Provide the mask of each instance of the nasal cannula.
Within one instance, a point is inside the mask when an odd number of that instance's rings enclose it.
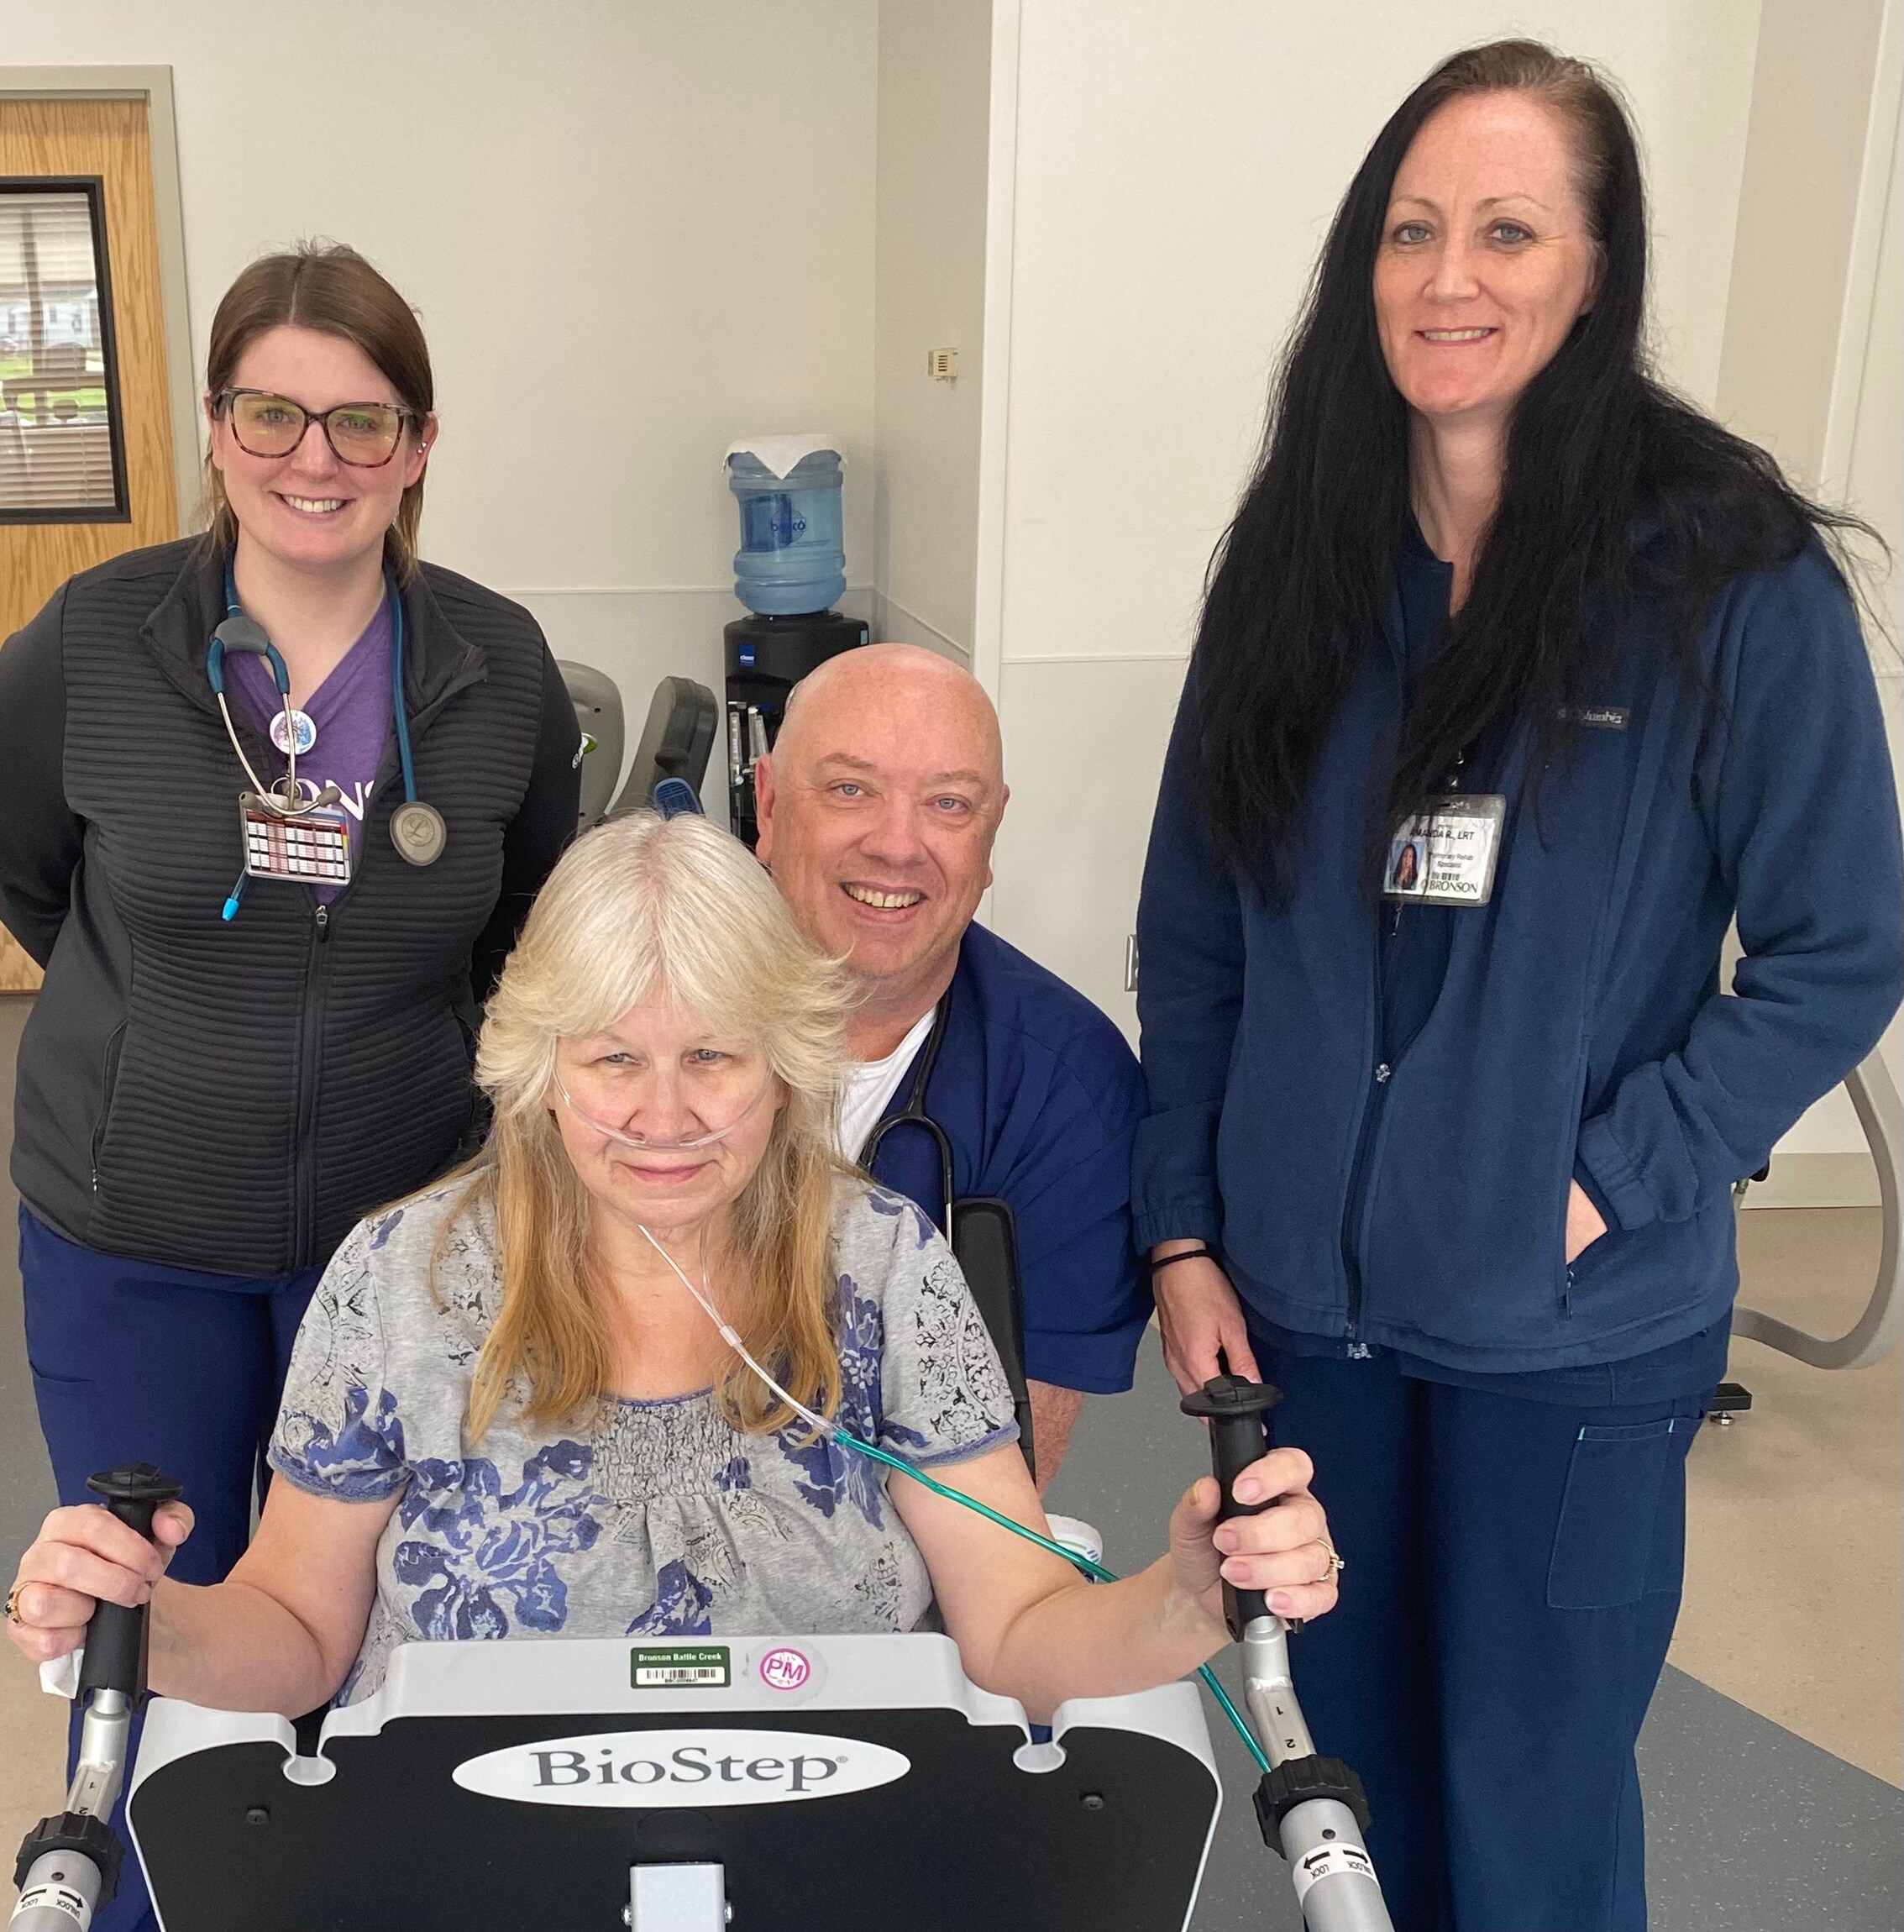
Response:
[[[901,1455],[863,1441],[798,1400],[781,1385],[756,1358],[701,1287],[698,1288],[664,1246],[644,1226],[639,1231],[669,1267],[736,1354],[768,1387],[816,1431],[860,1456],[903,1473],[932,1493],[965,1507],[1079,1569],[1094,1582],[1114,1583],[1121,1579],[1102,1565],[1031,1529],[978,1500],[946,1485]],[[1270,1761],[1208,1664],[1198,1667],[1196,1674],[1210,1691],[1264,1776],[1272,1772]]]

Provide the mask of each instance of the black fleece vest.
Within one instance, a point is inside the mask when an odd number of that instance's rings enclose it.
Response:
[[[13,1174],[27,1205],[70,1238],[111,1252],[215,1272],[265,1277],[321,1263],[367,1210],[426,1184],[459,1154],[473,1121],[471,949],[499,902],[506,834],[532,780],[550,658],[528,613],[466,580],[427,564],[405,590],[407,703],[418,791],[447,821],[447,849],[427,869],[409,865],[390,843],[389,816],[403,795],[391,737],[371,795],[352,883],[325,909],[300,885],[254,879],[231,922],[220,911],[241,868],[238,795],[244,782],[207,683],[206,645],[223,612],[222,563],[190,541],[131,554],[74,579],[30,630],[55,621],[65,689],[64,790],[84,842],[71,900],[20,1053]],[[241,737],[260,771],[281,764],[233,707]]]

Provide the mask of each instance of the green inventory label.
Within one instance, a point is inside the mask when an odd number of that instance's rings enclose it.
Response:
[[[631,1683],[634,1688],[728,1688],[732,1681],[729,1647],[714,1646],[697,1647],[675,1646],[633,1649],[631,1653]]]

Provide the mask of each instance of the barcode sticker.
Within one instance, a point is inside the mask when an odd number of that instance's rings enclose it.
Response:
[[[732,1683],[730,1653],[726,1646],[634,1648],[631,1653],[631,1683],[634,1688],[727,1688]]]

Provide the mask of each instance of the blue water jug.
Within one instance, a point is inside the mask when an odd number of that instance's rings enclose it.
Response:
[[[749,609],[762,616],[804,615],[827,611],[846,590],[842,518],[842,465],[839,454],[831,449],[812,449],[781,475],[750,450],[737,446],[726,459],[729,486],[739,503],[742,543],[734,558],[736,595]]]

